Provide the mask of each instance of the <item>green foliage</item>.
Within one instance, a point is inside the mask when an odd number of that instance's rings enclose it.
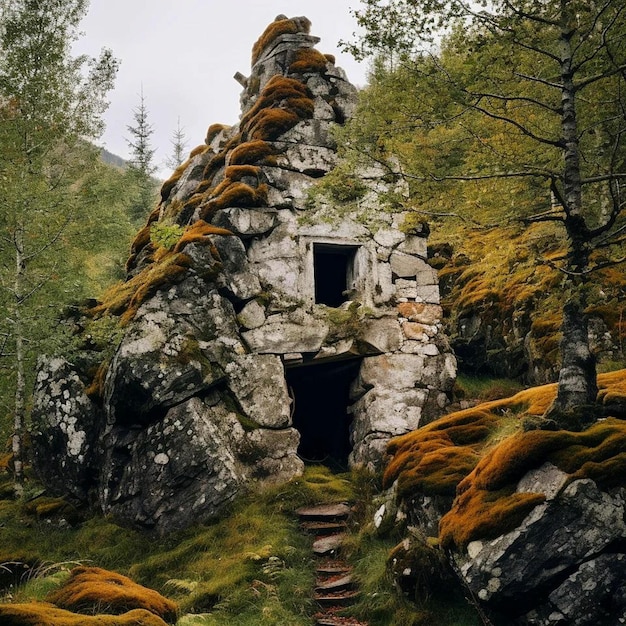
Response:
[[[112,87],[117,65],[110,51],[104,50],[98,59],[71,56],[71,47],[78,34],[78,26],[87,9],[86,0],[17,0],[3,4],[0,19],[0,192],[3,199],[3,210],[0,219],[0,302],[7,312],[0,324],[0,369],[4,370],[2,392],[9,392],[15,400],[12,406],[14,466],[17,490],[22,476],[22,437],[26,424],[28,376],[37,353],[52,324],[51,293],[76,289],[75,269],[79,263],[76,255],[67,254],[74,240],[74,251],[79,250],[80,219],[86,206],[83,196],[87,175],[98,161],[97,151],[85,141],[97,137],[102,129],[101,115],[107,106],[106,94]]]
[[[454,392],[456,398],[485,401],[495,400],[511,396],[522,390],[522,386],[519,382],[509,379],[470,376],[462,374],[459,374],[456,379]]]
[[[169,224],[163,221],[157,221],[150,225],[150,239],[156,246],[171,250],[176,244],[185,232],[185,227],[175,224]]]

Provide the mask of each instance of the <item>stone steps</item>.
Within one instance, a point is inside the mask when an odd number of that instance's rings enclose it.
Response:
[[[358,587],[352,575],[352,567],[340,557],[340,550],[346,536],[351,508],[346,502],[338,504],[326,504],[300,508],[296,512],[300,520],[302,531],[314,536],[312,547],[313,552],[317,558],[314,598],[320,609],[314,616],[316,626],[369,626],[355,618],[339,616],[337,612],[352,605],[359,596]]]

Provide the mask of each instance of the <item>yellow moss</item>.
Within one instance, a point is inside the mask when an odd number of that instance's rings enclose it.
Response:
[[[64,499],[51,497],[40,497],[28,502],[24,506],[24,512],[30,515],[34,515],[38,518],[45,518],[72,508]]]
[[[298,19],[284,19],[275,21],[270,24],[253,46],[252,51],[252,66],[256,63],[261,54],[269,44],[270,44],[279,36],[285,34],[293,34],[301,32],[309,34],[311,22],[305,18]]]
[[[61,608],[80,613],[93,613],[101,607],[106,607],[111,614],[122,614],[133,609],[144,609],[168,622],[176,621],[177,605],[154,590],[141,586],[123,575],[96,567],[87,567],[81,566],[75,568],[71,571],[70,576],[63,586],[49,594],[46,600]]]
[[[324,71],[329,60],[326,56],[321,53],[314,48],[299,48],[296,52],[294,61],[289,67],[289,71],[296,73],[319,72]],[[334,63],[334,58],[332,62]]]
[[[59,608],[49,603],[39,602],[0,605],[0,622],[5,626],[167,626],[166,622],[155,614],[143,609],[136,609],[121,615],[104,614],[93,616],[80,615]]]

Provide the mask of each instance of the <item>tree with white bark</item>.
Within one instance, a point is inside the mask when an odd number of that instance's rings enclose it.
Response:
[[[0,366],[14,390],[12,446],[16,492],[22,492],[23,472],[23,445],[27,413],[27,382],[40,340],[50,333],[51,307],[44,296],[51,284],[61,285],[73,268],[62,252],[75,232],[71,228],[82,216],[84,195],[80,180],[98,160],[98,151],[87,143],[103,131],[101,116],[107,106],[106,95],[113,85],[117,63],[109,50],[103,50],[98,59],[71,55],[71,46],[79,35],[78,27],[87,10],[88,0],[5,0],[0,6],[0,193],[2,205],[0,216],[0,302],[7,309],[0,335]],[[64,285],[71,290],[71,281]]]

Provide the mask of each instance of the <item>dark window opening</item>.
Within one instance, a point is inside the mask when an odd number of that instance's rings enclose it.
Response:
[[[335,246],[320,244],[314,244],[313,252],[314,260],[315,303],[324,304],[330,307],[338,307],[348,299],[347,292],[352,289],[353,267],[357,247],[348,246]]]
[[[298,453],[305,463],[323,464],[336,471],[345,471],[348,467],[348,457],[352,449],[350,438],[350,427],[352,420],[352,415],[348,413],[350,387],[358,374],[361,358],[296,367],[286,370],[287,381],[294,404],[293,424],[300,434],[301,438]]]

